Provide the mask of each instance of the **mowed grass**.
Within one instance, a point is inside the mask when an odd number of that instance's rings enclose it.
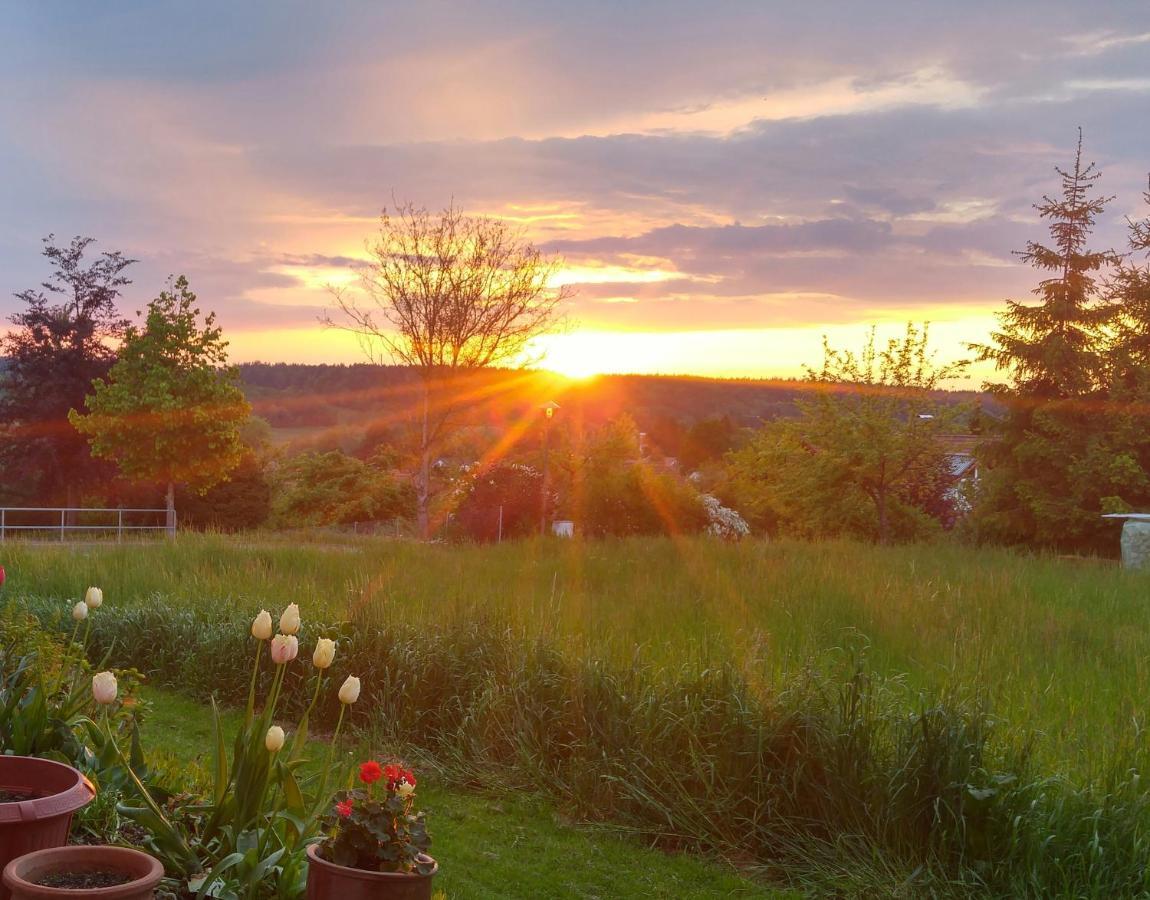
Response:
[[[124,606],[161,601],[227,617],[298,601],[309,619],[396,622],[430,629],[482,619],[512,629],[526,640],[545,639],[573,657],[701,671],[733,661],[753,683],[788,678],[813,661],[863,653],[869,669],[904,678],[911,699],[917,690],[987,698],[1001,739],[1036,734],[1035,753],[1046,771],[1088,779],[1105,770],[1141,728],[1150,695],[1150,577],[1103,562],[1085,562],[952,545],[883,548],[851,543],[746,542],[732,546],[708,540],[638,540],[596,543],[541,541],[484,547],[417,544],[366,539],[311,544],[282,537],[261,539],[185,535],[170,543],[115,546],[5,546],[0,560],[10,572],[6,593],[65,601],[77,598],[90,582],[102,586],[110,604]]]
[[[542,798],[493,789],[482,794],[454,790],[437,783],[434,772],[420,771],[419,806],[428,813],[434,854],[442,863],[434,886],[445,900],[496,900],[502,898],[589,900],[630,897],[675,900],[711,900],[715,898],[746,898],[750,900],[780,900],[798,895],[780,892],[741,877],[729,867],[683,854],[666,854],[607,831],[577,828]],[[143,728],[147,748],[160,750],[191,778],[206,782],[213,736],[210,708],[171,691],[148,689],[143,693],[151,708]],[[348,744],[343,748],[351,760],[377,757],[388,748]],[[234,732],[242,718],[238,712],[225,710],[222,715],[226,735]],[[319,760],[327,759],[327,744],[309,741],[309,757]]]

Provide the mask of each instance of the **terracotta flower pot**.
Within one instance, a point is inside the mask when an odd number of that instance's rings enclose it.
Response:
[[[0,791],[30,793],[34,798],[21,801],[0,803],[0,867],[21,856],[42,849],[63,846],[67,840],[73,813],[94,798],[96,789],[77,769],[54,761],[28,757],[0,756]],[[0,900],[8,900],[10,894],[6,885],[0,885]]]
[[[100,898],[104,900],[152,900],[156,887],[164,875],[164,868],[158,860],[142,852],[126,847],[76,845],[42,850],[25,855],[8,863],[3,872],[3,883],[11,892],[12,900],[78,900],[82,898]],[[60,873],[79,873],[112,871],[130,876],[130,881],[108,887],[75,889],[40,885],[35,882],[46,875]]]
[[[432,880],[438,869],[438,864],[434,865],[432,872],[426,875],[399,873],[382,873],[340,866],[325,860],[319,855],[317,846],[313,844],[307,848],[308,863],[307,900],[432,900]]]

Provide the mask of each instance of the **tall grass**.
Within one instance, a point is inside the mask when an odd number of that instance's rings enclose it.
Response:
[[[976,685],[989,699],[1001,732],[1044,735],[1035,748],[1047,770],[1093,778],[1110,769],[1121,737],[1139,728],[1150,691],[1150,577],[1109,566],[950,546],[884,548],[848,543],[748,543],[731,546],[708,541],[642,540],[585,544],[544,542],[485,547],[434,546],[363,540],[313,546],[280,539],[243,543],[224,537],[187,537],[162,545],[84,548],[7,546],[0,555],[10,574],[7,592],[59,600],[78,597],[89,582],[102,585],[114,606],[148,606],[160,601],[203,611],[208,617],[299,601],[313,620],[361,619],[385,626],[400,622],[432,629],[485,616],[526,640],[545,639],[560,645],[571,658],[694,668],[734,665],[753,683],[789,678],[829,648],[866,644],[870,666],[880,674],[904,676],[917,689],[965,691]]]

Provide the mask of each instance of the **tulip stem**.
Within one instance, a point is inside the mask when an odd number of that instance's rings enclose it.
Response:
[[[317,794],[318,808],[326,806],[328,799],[326,795],[329,775],[331,771],[334,759],[334,755],[347,706],[348,705],[341,702],[337,724],[330,743],[327,763],[324,769],[320,789]]]
[[[261,824],[264,813],[264,803],[266,798],[269,778],[265,778],[261,789],[256,822],[256,856],[257,864],[262,861],[264,843],[267,833],[272,827],[270,816],[265,828],[261,832]],[[253,896],[259,882],[249,885],[249,896]],[[274,752],[269,769],[275,768]]]
[[[270,724],[274,717],[275,708],[277,704],[286,668],[286,663],[278,663],[277,670],[269,696],[268,702],[264,712],[264,722],[265,726]]]
[[[250,683],[246,715],[245,720],[245,725],[250,724],[254,715],[255,697],[261,658],[263,641],[257,639],[256,650],[252,674]]]
[[[310,715],[317,704],[325,673],[323,669],[319,669],[316,686],[310,703],[300,721],[295,733],[289,755],[289,759],[296,760],[303,749],[307,738]]]

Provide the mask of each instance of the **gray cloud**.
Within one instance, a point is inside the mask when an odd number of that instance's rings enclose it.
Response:
[[[629,263],[651,257],[680,274],[669,281],[583,285],[575,314],[632,327],[730,327],[781,322],[863,320],[877,310],[996,302],[1025,292],[1034,279],[1009,253],[1043,232],[1030,204],[1056,186],[1051,166],[1068,161],[1078,124],[1120,202],[1099,226],[1099,244],[1122,243],[1121,213],[1136,213],[1150,157],[1150,45],[1135,38],[1150,31],[1150,9],[1115,0],[1084,6],[1063,2],[807,3],[789,6],[720,0],[704,5],[643,2],[430,4],[209,3],[198,4],[30,5],[9,11],[0,42],[0,197],[0,312],[11,311],[10,293],[42,279],[38,240],[46,232],[89,233],[140,258],[129,306],[141,306],[171,272],[184,272],[228,328],[309,325],[326,300],[282,268],[346,269],[378,210],[393,197],[523,216],[535,240],[575,261]],[[712,133],[691,129],[692,112],[726,105],[745,111],[746,120]],[[642,130],[634,124],[650,116],[672,116],[674,128]],[[925,97],[913,95],[925,72],[938,76]],[[771,106],[784,93],[796,106],[790,114]],[[868,97],[896,98],[872,107]]]

